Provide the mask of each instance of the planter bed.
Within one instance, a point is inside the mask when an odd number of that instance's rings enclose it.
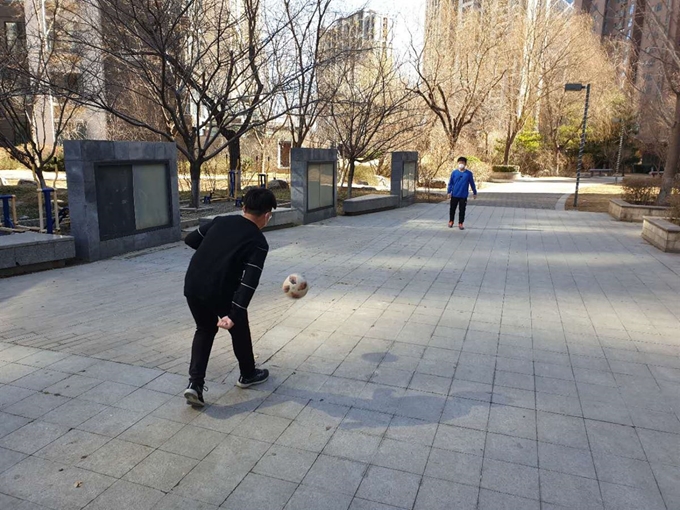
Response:
[[[668,207],[648,205],[638,205],[632,204],[620,199],[611,199],[609,205],[608,211],[611,216],[618,221],[635,222],[642,222],[644,217],[664,217],[668,215]]]
[[[647,241],[657,248],[665,252],[680,253],[680,227],[664,218],[645,217],[643,221],[642,237]]]

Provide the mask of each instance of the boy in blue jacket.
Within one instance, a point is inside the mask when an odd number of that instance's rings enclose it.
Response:
[[[476,199],[477,192],[472,171],[466,168],[467,160],[465,157],[459,157],[457,161],[459,167],[453,171],[450,178],[447,190],[448,196],[451,200],[450,207],[450,219],[447,227],[452,228],[454,224],[456,208],[459,207],[459,221],[458,226],[460,230],[464,230],[464,224],[467,201],[470,187],[472,188],[474,198]]]

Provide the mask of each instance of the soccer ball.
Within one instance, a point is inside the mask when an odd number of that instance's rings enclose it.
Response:
[[[290,298],[298,299],[303,297],[308,293],[309,286],[304,276],[297,274],[292,274],[287,277],[283,283],[282,288],[283,292]]]

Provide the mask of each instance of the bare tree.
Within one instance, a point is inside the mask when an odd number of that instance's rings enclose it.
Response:
[[[301,147],[334,94],[335,89],[330,82],[322,89],[325,97],[321,97],[317,78],[340,54],[324,42],[332,14],[331,7],[333,0],[283,0],[284,19],[286,27],[282,35],[286,41],[276,59],[276,72],[280,75],[290,75],[291,68],[296,70],[290,87],[284,90],[281,97],[287,112],[286,122],[291,138],[291,147]]]
[[[590,27],[591,21],[562,11],[553,4],[547,3],[526,4],[513,10],[514,20],[511,34],[507,42],[513,54],[511,64],[504,80],[505,132],[503,147],[503,164],[509,164],[512,147],[518,134],[524,129],[530,119],[535,118],[545,97],[560,91],[569,72],[582,69],[586,60],[592,57],[599,44],[592,35]]]
[[[495,2],[482,10],[471,9],[460,15],[457,4],[441,1],[433,12],[428,13],[430,20],[426,29],[424,46],[421,50],[412,44],[412,54],[413,66],[418,79],[412,89],[438,119],[447,136],[450,148],[453,153],[463,128],[472,123],[482,107],[507,74],[508,54],[507,41],[512,24],[503,2]]]
[[[348,197],[351,198],[355,167],[357,162],[363,162],[375,159],[394,148],[406,133],[410,132],[419,121],[418,116],[408,107],[413,104],[399,73],[399,67],[390,59],[379,53],[371,50],[364,53],[358,53],[338,62],[337,65],[323,73],[322,88],[327,83],[336,90],[333,99],[329,103],[323,119],[323,124],[331,140],[338,144],[341,157],[348,163]]]
[[[284,24],[257,0],[234,2],[227,0],[84,0],[76,13],[82,29],[72,35],[77,43],[87,48],[90,61],[87,66],[89,87],[81,99],[134,126],[144,128],[166,140],[176,142],[178,149],[188,162],[191,178],[191,205],[197,207],[199,201],[201,166],[228,148],[231,167],[238,169],[240,157],[239,139],[250,130],[258,128],[285,112],[274,103],[277,95],[288,86],[290,75],[272,77],[274,48]],[[127,100],[136,97],[161,114],[162,124],[152,123],[143,111],[129,109]]]
[[[63,27],[64,23],[62,3],[52,2],[47,9],[43,9],[42,3],[36,0],[26,0],[22,11],[17,13],[19,21],[11,25],[6,24],[6,40],[0,46],[0,114],[11,132],[0,131],[0,142],[16,160],[33,171],[41,187],[46,187],[44,171],[55,167],[58,154],[58,141],[74,128],[72,121],[76,118],[80,108],[76,99],[81,85],[77,53],[65,43]],[[57,93],[51,83],[61,83]]]
[[[636,17],[638,30],[652,43],[642,47],[641,62],[637,62],[637,70],[644,69],[636,84],[641,93],[646,94],[653,93],[659,105],[663,105],[668,94],[674,104],[666,115],[659,115],[669,127],[668,132],[668,142],[664,168],[664,174],[657,201],[659,205],[667,203],[676,183],[676,176],[680,162],[680,39],[680,11],[672,2],[663,0],[659,3],[660,11],[648,7],[644,12],[644,16]]]

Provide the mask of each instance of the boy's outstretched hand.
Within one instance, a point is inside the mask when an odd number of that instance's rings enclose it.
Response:
[[[216,325],[220,328],[228,330],[232,328],[234,325],[233,321],[227,316],[221,317]]]

